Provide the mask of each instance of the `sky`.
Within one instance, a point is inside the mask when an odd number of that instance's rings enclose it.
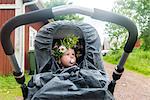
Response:
[[[69,2],[73,2],[73,5],[75,5],[88,8],[96,8],[108,11],[112,11],[111,10],[113,6],[113,4],[115,0],[69,0]],[[104,22],[90,18],[91,17],[85,17],[84,19],[84,23],[85,22],[91,25],[95,28],[97,29],[95,30],[97,30],[99,34],[101,39],[101,43],[103,43],[104,37],[106,37],[106,34],[104,34],[104,30],[106,22]]]
[[[110,11],[112,7],[114,0],[69,0],[69,2],[73,2],[74,5],[78,5],[84,7],[93,8],[97,8]]]

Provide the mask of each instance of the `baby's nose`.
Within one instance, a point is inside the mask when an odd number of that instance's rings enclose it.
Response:
[[[73,56],[75,55],[70,55],[71,58],[75,57]]]

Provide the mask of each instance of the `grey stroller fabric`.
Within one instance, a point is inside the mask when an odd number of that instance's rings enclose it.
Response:
[[[96,30],[91,25],[79,22],[61,21],[57,21],[52,23],[51,23],[44,26],[40,29],[36,37],[35,42],[35,50],[37,66],[37,73],[39,74],[34,75],[28,84],[28,100],[82,100],[114,100],[114,97],[112,95],[108,90],[108,86],[109,82],[105,71],[103,65],[101,58],[101,54],[100,47],[101,45],[99,36]],[[69,68],[61,69],[60,67],[53,56],[51,51],[53,43],[55,39],[61,39],[69,34],[72,33],[79,36],[84,46],[84,50],[83,53],[84,53],[78,63],[78,65],[73,66]]]

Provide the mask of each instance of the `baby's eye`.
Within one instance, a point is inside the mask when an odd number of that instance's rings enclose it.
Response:
[[[70,54],[65,54],[68,55]]]

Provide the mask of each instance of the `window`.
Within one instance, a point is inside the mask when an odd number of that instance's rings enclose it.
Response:
[[[36,31],[33,27],[29,27],[29,50],[34,50],[34,43],[35,37],[37,33],[37,29]]]

